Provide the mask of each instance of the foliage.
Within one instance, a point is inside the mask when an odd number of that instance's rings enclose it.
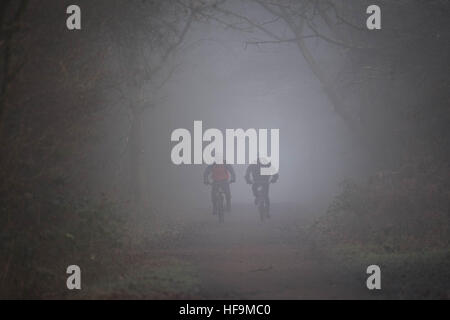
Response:
[[[11,223],[2,223],[0,245],[1,265],[2,271],[0,297],[17,298],[45,298],[60,297],[67,294],[66,283],[66,267],[73,264],[79,265],[82,269],[87,282],[105,271],[113,262],[114,256],[122,247],[124,243],[124,222],[118,206],[104,198],[100,203],[94,204],[89,201],[77,199],[70,201],[66,199],[53,199],[47,205],[46,213],[39,222],[30,218],[34,212],[31,207],[24,213],[26,217],[18,217]],[[28,219],[23,223],[18,222],[23,219]],[[3,207],[3,211],[12,209]],[[3,212],[2,218],[8,216]],[[9,200],[8,205],[13,204]]]
[[[380,172],[370,178],[368,182],[358,184],[351,181],[344,181],[340,192],[331,204],[327,213],[317,222],[316,227],[327,234],[333,241],[340,241],[344,243],[377,244],[387,250],[400,250],[423,249],[433,247],[448,247],[450,238],[450,227],[449,206],[450,202],[449,169],[448,164],[444,163],[438,164],[424,161],[414,165],[406,165],[396,172]]]

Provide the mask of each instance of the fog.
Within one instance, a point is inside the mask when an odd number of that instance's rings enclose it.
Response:
[[[369,299],[390,298],[449,299],[449,258],[450,130],[448,58],[450,54],[449,1],[380,0],[377,6],[365,0],[78,0],[75,6],[59,0],[0,1],[0,299],[192,299]],[[218,189],[203,182],[207,165],[173,164],[170,154],[177,143],[170,140],[175,129],[188,129],[194,140],[194,121],[202,121],[204,131],[215,127],[225,135],[225,129],[279,129],[279,177],[274,176],[267,197],[253,190],[244,177],[249,164],[233,164],[237,182],[231,184],[231,212],[227,207],[226,182]],[[368,287],[365,276],[369,265],[380,265],[384,290]],[[82,290],[68,280],[68,266],[80,267]]]
[[[288,44],[283,46],[266,45],[262,47],[247,45],[247,36],[223,28],[217,25],[213,26],[201,24],[191,31],[186,43],[195,43],[182,53],[179,66],[164,88],[161,100],[145,119],[145,146],[150,171],[149,180],[157,182],[153,191],[161,205],[205,207],[209,205],[209,189],[202,184],[202,175],[206,165],[173,165],[170,160],[170,152],[175,143],[170,143],[170,133],[177,128],[185,128],[193,132],[194,119],[203,121],[204,131],[208,128],[228,129],[241,128],[245,130],[249,128],[280,128],[280,180],[271,190],[272,202],[285,202],[308,206],[326,204],[337,191],[339,182],[346,178],[364,178],[368,173],[368,159],[364,155],[364,149],[359,146],[343,122],[335,113],[319,82],[301,57],[297,47]],[[238,182],[232,186],[233,201],[251,203],[253,199],[250,188],[243,179],[247,165],[234,165]],[[340,64],[340,57],[333,58],[331,53],[324,52],[329,57],[327,64]]]

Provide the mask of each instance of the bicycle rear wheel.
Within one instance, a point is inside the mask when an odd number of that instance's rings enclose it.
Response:
[[[258,203],[258,211],[260,216],[260,220],[263,221],[264,221],[265,217],[264,202],[265,201],[259,200]]]
[[[266,198],[264,202],[264,210],[265,218],[268,219],[270,218],[270,207],[268,198]]]
[[[218,203],[216,204],[218,204],[217,209],[218,207],[218,212],[219,222],[222,223],[224,222],[224,197],[222,193],[219,193],[218,196],[218,200],[217,198]]]

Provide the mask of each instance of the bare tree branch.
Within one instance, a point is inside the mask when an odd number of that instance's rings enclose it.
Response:
[[[337,94],[334,91],[326,76],[313,56],[307,46],[303,37],[304,27],[305,23],[307,24],[306,19],[301,19],[300,26],[296,26],[291,17],[286,11],[286,8],[280,6],[281,17],[287,24],[291,30],[295,35],[296,42],[299,49],[313,72],[321,83],[325,92],[333,105],[335,112],[340,115],[349,128],[354,132],[358,132],[358,126],[346,110]],[[265,3],[258,0],[253,0],[273,14],[277,14],[278,13]]]
[[[0,87],[0,123],[2,122],[5,106],[5,100],[8,88],[11,83],[15,78],[25,64],[25,61],[20,62],[16,67],[12,66],[12,42],[14,34],[21,28],[5,24],[5,17],[10,1],[5,1],[1,4],[0,28],[0,36],[4,39],[2,40],[3,50],[3,68],[1,76],[2,77]],[[22,0],[19,5],[12,19],[12,24],[20,25],[20,21],[26,10],[29,0]]]

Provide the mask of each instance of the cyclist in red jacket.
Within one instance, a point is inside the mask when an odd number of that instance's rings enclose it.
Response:
[[[226,200],[226,211],[231,211],[231,195],[230,188],[229,184],[235,182],[235,174],[234,170],[232,166],[228,164],[221,164],[215,162],[207,167],[204,173],[204,184],[210,184],[210,176],[212,180],[212,191],[211,195],[213,204],[213,214],[216,214],[214,196],[217,191],[217,188],[221,188],[225,194]]]

